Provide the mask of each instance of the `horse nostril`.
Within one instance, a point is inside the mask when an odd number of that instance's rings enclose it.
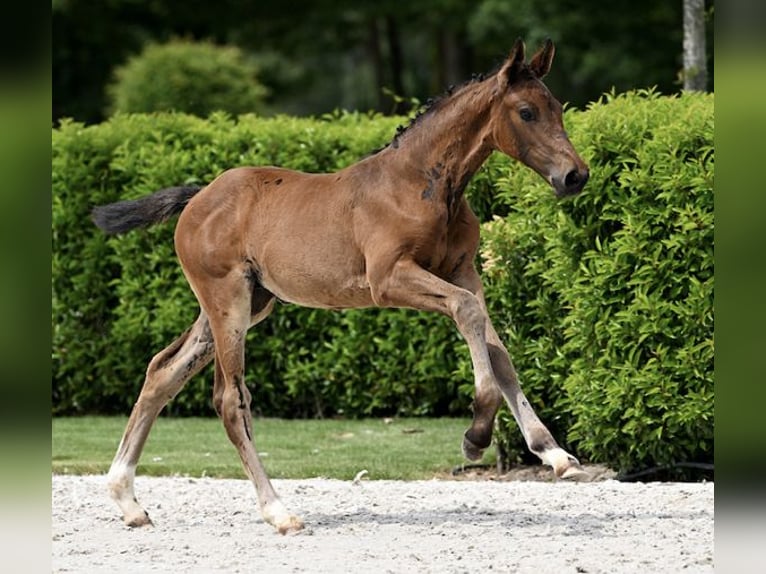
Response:
[[[564,183],[566,188],[572,190],[579,190],[583,188],[589,177],[589,173],[586,168],[582,173],[576,169],[572,169],[565,177]]]
[[[566,174],[564,183],[566,187],[574,187],[579,183],[580,179],[580,175],[577,170],[573,170]]]

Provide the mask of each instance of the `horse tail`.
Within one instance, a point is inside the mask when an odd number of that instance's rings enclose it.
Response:
[[[97,226],[108,234],[120,234],[139,227],[145,227],[165,221],[183,210],[191,198],[204,188],[200,186],[181,186],[163,189],[152,194],[133,200],[126,200],[95,207],[92,212],[92,219]]]

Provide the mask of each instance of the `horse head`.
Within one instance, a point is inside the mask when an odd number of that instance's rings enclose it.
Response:
[[[555,51],[554,43],[549,40],[533,56],[529,62],[525,62],[525,45],[519,38],[515,43],[509,56],[496,75],[497,85],[497,95],[491,116],[493,147],[520,161],[541,175],[554,189],[557,196],[562,197],[577,194],[582,190],[589,177],[588,167],[579,156],[573,147],[564,128],[562,114],[562,106],[542,81],[550,70]]]

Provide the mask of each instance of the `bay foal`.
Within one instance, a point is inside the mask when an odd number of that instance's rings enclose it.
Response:
[[[302,529],[302,519],[290,513],[275,492],[254,446],[249,391],[243,379],[247,330],[269,316],[276,298],[299,305],[321,308],[402,307],[441,313],[453,319],[469,347],[475,376],[473,419],[463,438],[462,448],[467,459],[476,460],[491,443],[494,417],[503,399],[509,405],[529,448],[561,478],[575,478],[583,473],[576,459],[559,447],[524,396],[508,354],[489,319],[474,261],[479,241],[479,223],[462,194],[471,177],[495,149],[522,162],[548,180],[558,197],[579,193],[588,179],[588,169],[573,148],[562,125],[562,107],[541,81],[550,69],[555,50],[550,40],[526,63],[523,42],[516,40],[509,57],[495,74],[466,84],[435,104],[382,150],[336,173],[310,174],[272,167],[241,167],[227,170],[204,188],[182,187],[165,189],[143,198],[95,208],[94,221],[108,234],[157,223],[180,213],[175,232],[175,247],[181,266],[202,310],[188,331],[151,359],[141,391],[108,474],[108,487],[129,526],[150,524],[149,517],[134,495],[135,470],[149,430],[162,409],[201,368],[215,359],[213,403],[256,491],[263,518],[281,533]]]

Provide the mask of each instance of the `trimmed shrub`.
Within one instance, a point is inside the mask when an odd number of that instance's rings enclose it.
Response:
[[[486,224],[482,253],[487,295],[500,327],[507,336],[527,395],[555,436],[585,459],[609,463],[622,470],[692,461],[713,462],[713,287],[714,283],[713,148],[713,95],[688,94],[671,98],[647,92],[604,97],[576,118],[573,143],[590,165],[592,177],[583,195],[561,204],[550,198],[548,188],[514,165],[506,181],[497,182],[514,208],[507,218]],[[514,420],[506,413],[500,418],[498,438],[504,450],[518,457],[526,451]]]
[[[230,46],[221,46],[208,42],[193,42],[185,40],[174,40],[164,44],[150,43],[137,55],[115,70],[114,80],[107,88],[111,113],[141,113],[161,111],[183,112],[204,117],[215,111],[223,111],[233,114],[253,113],[262,111],[268,90],[257,80],[258,69],[252,60],[247,59],[238,47]]]

